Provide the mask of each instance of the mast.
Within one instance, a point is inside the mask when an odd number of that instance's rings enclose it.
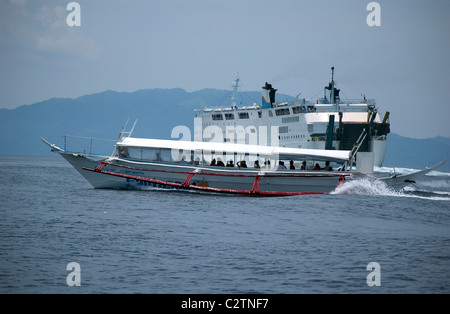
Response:
[[[233,90],[231,95],[230,96],[230,97],[232,101],[232,108],[235,109],[236,105],[236,100],[237,92],[239,85],[239,75],[240,74],[236,73],[235,79],[232,84]]]
[[[327,89],[329,92],[330,99],[328,100],[330,104],[336,105],[338,110],[340,98],[339,94],[340,90],[335,87],[334,74],[334,67],[335,66],[331,67],[332,73],[331,82],[325,87],[324,92],[324,98],[328,97],[327,96]]]
[[[331,97],[330,102],[331,100],[332,104],[335,104],[334,89],[334,67],[335,66],[331,67],[332,73],[331,84],[330,99]]]

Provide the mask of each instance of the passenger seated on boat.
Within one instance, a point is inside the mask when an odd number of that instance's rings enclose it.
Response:
[[[290,170],[295,170],[294,160],[293,162],[293,160],[290,160]]]
[[[306,163],[306,161],[304,161],[303,160],[302,165],[300,170],[307,170]]]
[[[287,170],[286,166],[285,166],[283,161],[279,161],[279,166],[278,164],[277,170]]]
[[[180,155],[178,159],[179,164],[182,165],[186,165],[189,163],[186,161],[186,157],[184,155]]]
[[[261,168],[259,164],[259,161],[257,160],[255,160],[254,164],[254,168]]]
[[[195,159],[196,160],[191,162],[196,166],[198,166],[200,163],[200,158],[198,157]]]
[[[270,160],[266,160],[264,163],[264,164],[263,168],[267,168],[268,170],[270,167]]]
[[[210,164],[210,166],[216,166],[216,159],[213,159]]]
[[[124,147],[120,148],[119,153],[119,157],[125,158],[129,158],[129,155],[128,148],[122,148]]]
[[[238,167],[241,168],[247,168],[246,162],[244,159],[243,161],[239,161],[237,164]]]
[[[229,160],[227,163],[226,167],[234,167],[234,165],[233,160]]]
[[[333,171],[332,167],[330,165],[330,161],[326,161],[325,166],[323,169],[323,170],[328,171]]]
[[[314,170],[321,170],[320,166],[317,162],[314,168]]]
[[[219,157],[217,161],[217,166],[224,167],[225,167],[225,165]]]

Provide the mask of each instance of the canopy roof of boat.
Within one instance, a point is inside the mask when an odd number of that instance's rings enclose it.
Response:
[[[240,144],[209,142],[188,141],[174,140],[166,140],[154,139],[125,137],[118,141],[116,145],[120,147],[151,148],[176,149],[180,150],[197,152],[201,151],[205,154],[234,154],[232,153],[258,155],[264,157],[276,157],[276,159],[316,160],[343,161],[348,160],[350,151],[336,150],[306,149],[282,147]]]

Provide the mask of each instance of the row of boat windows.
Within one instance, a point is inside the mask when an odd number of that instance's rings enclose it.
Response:
[[[290,115],[292,110],[292,114],[296,114],[310,112],[315,112],[315,106],[307,106],[309,107],[301,106],[296,106],[291,108],[282,108],[274,110],[276,116],[281,116]],[[211,115],[212,120],[235,120],[235,113],[226,113],[224,114],[220,113],[216,113]],[[237,112],[238,119],[249,119],[250,117],[248,112]],[[268,113],[271,118],[273,115],[273,111],[269,109]],[[258,117],[262,119],[262,111],[258,111]],[[296,117],[296,121],[300,121],[298,117]]]
[[[155,162],[169,162],[176,163],[180,165],[191,165],[195,166],[199,165],[208,166],[221,166],[247,168],[247,164],[251,167],[250,165],[254,165],[255,168],[259,168],[286,169],[284,162],[275,160],[258,155],[257,156],[246,154],[231,154],[231,156],[227,154],[216,154],[213,152],[207,154],[195,151],[189,151],[185,152],[176,150],[157,148],[142,148],[120,147],[119,152],[119,158]],[[299,161],[294,162],[290,160],[290,169],[300,169],[301,165]],[[316,162],[307,162],[311,165],[301,170],[309,169],[313,169],[314,164],[317,166]],[[226,161],[227,165],[223,164],[222,160]],[[303,167],[305,167],[306,162],[303,162]],[[321,168],[317,168],[314,170],[322,170]]]
[[[219,160],[233,160],[233,162],[244,161],[255,161],[260,156],[251,156],[248,154],[229,154],[201,151],[186,151],[173,149],[157,148],[149,148],[119,147],[119,158],[156,162],[171,162],[184,164],[209,165],[214,159]]]
[[[280,126],[279,129],[279,134],[284,134],[289,133],[289,127],[287,126]],[[292,139],[297,138],[306,138],[306,135],[304,134],[301,134],[297,135],[285,136],[286,138],[288,137]]]
[[[283,140],[298,139],[306,138],[306,136],[304,135],[289,135],[285,136],[279,136],[279,139]]]

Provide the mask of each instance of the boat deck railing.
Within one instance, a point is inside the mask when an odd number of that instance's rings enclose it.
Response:
[[[115,150],[115,146],[116,140],[107,139],[92,137],[88,137],[69,135],[63,135],[64,145],[64,151],[76,152],[90,155],[95,156],[95,155],[102,156],[107,156],[111,155],[114,155]]]
[[[316,99],[304,99],[291,102],[277,102],[272,109],[274,109],[289,106],[304,106],[305,109],[303,111],[299,110],[294,113],[302,113],[315,112],[314,108],[317,105],[322,106],[327,105],[331,107],[338,105],[340,106],[349,105],[361,105],[362,107],[373,106],[376,104],[375,99],[343,99],[339,100],[336,104],[332,104],[327,102],[319,101]],[[262,109],[261,105],[254,105],[238,107],[206,107],[202,109],[194,109],[195,112],[206,113],[214,113],[242,111],[255,110],[260,110]],[[337,108],[334,108],[333,111],[337,110]]]

